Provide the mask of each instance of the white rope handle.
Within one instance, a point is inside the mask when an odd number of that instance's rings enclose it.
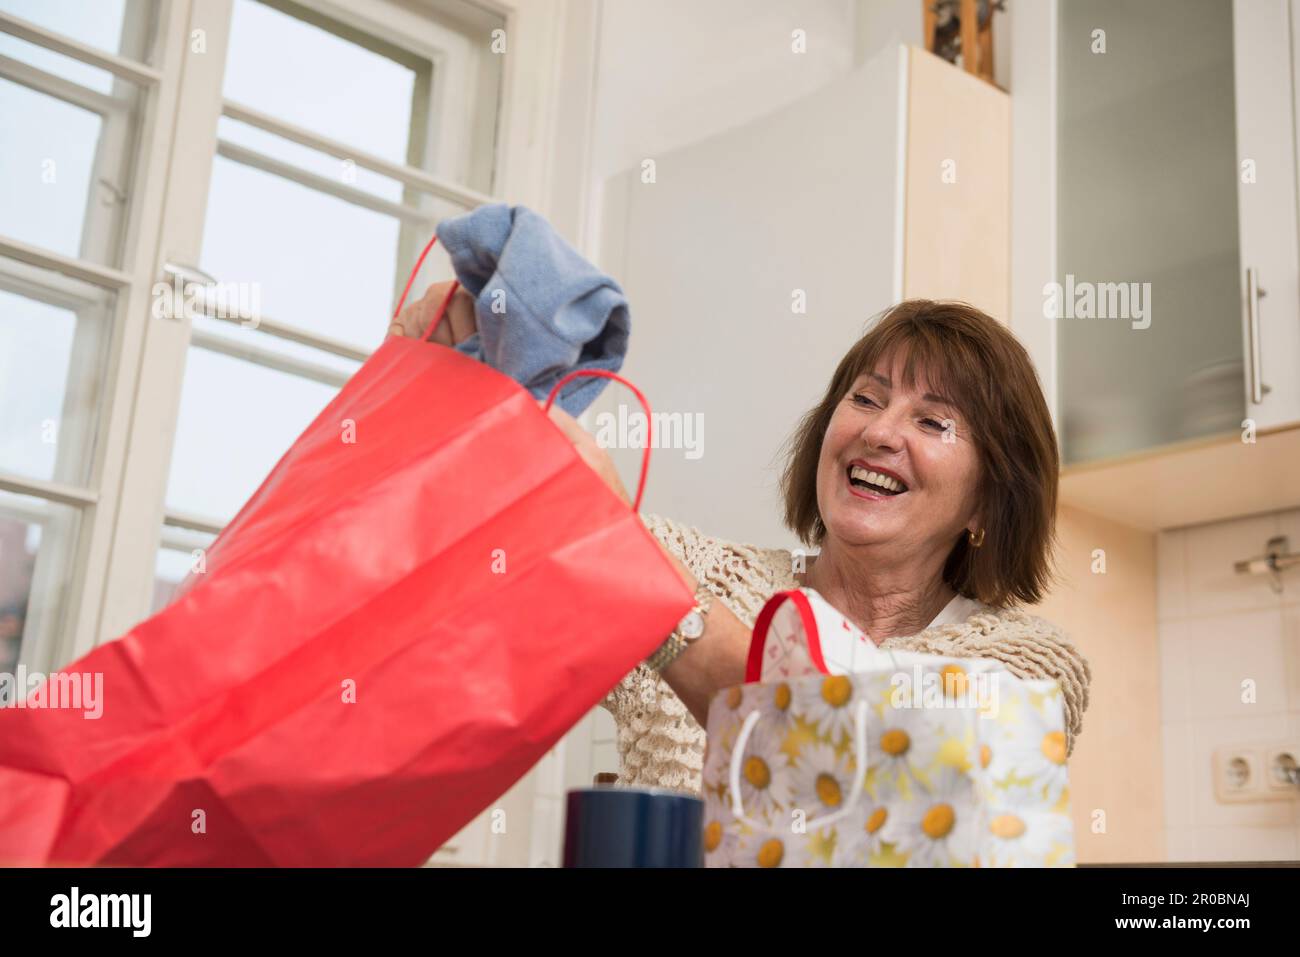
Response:
[[[806,822],[805,828],[813,830],[838,820],[853,809],[862,792],[867,769],[868,747],[866,728],[868,701],[858,702],[854,720],[855,758],[856,762],[853,786],[845,806],[838,810]],[[754,728],[762,716],[757,708],[747,715],[737,738],[731,758],[729,777],[733,815],[738,820],[757,830],[776,833],[785,829],[760,823],[748,817],[744,811],[740,786],[740,773],[744,758],[744,752]]]

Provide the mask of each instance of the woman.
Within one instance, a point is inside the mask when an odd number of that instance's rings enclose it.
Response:
[[[842,358],[820,403],[807,414],[792,438],[782,484],[785,523],[804,543],[820,548],[816,556],[725,542],[659,516],[643,517],[696,595],[697,605],[655,654],[623,679],[602,702],[617,722],[621,784],[665,787],[700,793],[707,708],[714,691],[742,683],[752,626],[761,605],[775,592],[805,586],[816,590],[883,648],[997,659],[1017,676],[1054,679],[1062,686],[1066,715],[1066,754],[1072,752],[1088,702],[1089,665],[1058,628],[1020,608],[1040,601],[1052,580],[1051,557],[1059,462],[1051,419],[1030,359],[1013,335],[990,316],[964,303],[909,300],[889,309]],[[584,458],[617,495],[632,504],[608,455],[576,421],[555,407],[550,413]],[[452,346],[475,332],[473,302],[459,289],[434,340]],[[389,332],[420,335],[447,291],[441,283],[405,310]]]

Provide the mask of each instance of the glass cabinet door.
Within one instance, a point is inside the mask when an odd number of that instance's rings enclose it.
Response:
[[[1069,0],[1059,8],[1057,238],[1056,283],[1044,288],[1045,310],[1057,322],[1060,428],[1066,465],[1103,459],[1190,439],[1239,431],[1250,416],[1274,422],[1267,412],[1292,399],[1267,385],[1254,403],[1249,392],[1257,379],[1270,378],[1285,392],[1284,379],[1300,372],[1300,355],[1290,356],[1295,276],[1295,174],[1290,78],[1289,12],[1285,0],[1244,4],[1248,30],[1258,29],[1260,17],[1278,16],[1279,31],[1262,24],[1266,43],[1248,45],[1250,63],[1240,63],[1242,11],[1230,0]],[[1270,299],[1249,298],[1248,267],[1280,294]],[[1280,87],[1261,97],[1259,85]]]

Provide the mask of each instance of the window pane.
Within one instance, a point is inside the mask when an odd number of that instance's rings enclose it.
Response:
[[[167,495],[167,507],[222,522],[231,519],[287,449],[336,393],[335,388],[200,348],[189,349]]]
[[[156,0],[90,0],[0,0],[0,10],[87,45],[142,62],[147,62],[156,16]],[[110,73],[6,34],[0,34],[0,53],[103,93],[112,92],[113,77]],[[132,16],[128,22],[128,8]]]
[[[112,264],[116,261],[116,234],[111,224],[117,223],[126,185],[108,167],[122,162],[122,155],[102,156],[103,166],[95,168],[105,134],[105,121],[99,114],[0,77],[0,173],[0,233],[62,254]]]
[[[418,84],[427,89],[430,64],[356,33],[348,39],[252,0],[235,0],[224,86],[225,97],[395,162],[407,163],[413,101]]]
[[[51,648],[66,612],[67,569],[71,568],[80,516],[79,510],[39,499],[0,491],[0,671],[13,671],[22,648]],[[30,664],[33,670],[48,670],[52,662],[35,659]]]
[[[219,157],[215,158],[202,252],[202,267],[223,282],[250,282],[259,284],[262,313],[272,318],[373,350],[386,334],[398,267],[400,225],[396,219],[267,173]],[[450,267],[445,256],[429,257],[427,282],[450,277]],[[448,204],[430,203],[432,208],[451,209]]]
[[[0,470],[31,478],[84,486],[88,481],[104,364],[114,298],[112,294],[44,272],[0,261]],[[56,288],[44,289],[22,275],[41,277]]]

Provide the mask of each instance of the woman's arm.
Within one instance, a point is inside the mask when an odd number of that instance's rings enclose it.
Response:
[[[705,631],[660,673],[702,728],[706,726],[709,703],[717,690],[743,683],[752,631],[721,601],[715,598],[709,605],[705,618]],[[685,564],[665,549],[689,588],[693,591],[700,585]]]

